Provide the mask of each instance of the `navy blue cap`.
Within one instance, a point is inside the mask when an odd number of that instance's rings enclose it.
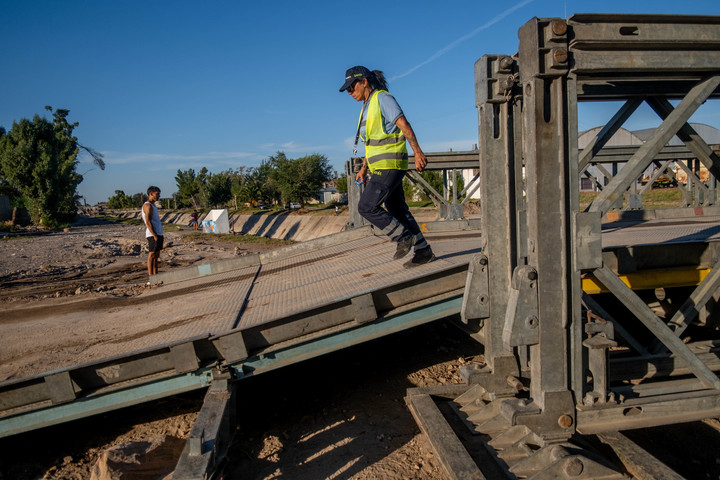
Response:
[[[342,92],[348,88],[352,85],[354,81],[364,78],[368,78],[372,75],[370,70],[363,66],[354,66],[347,70],[345,76],[345,81],[339,91]]]

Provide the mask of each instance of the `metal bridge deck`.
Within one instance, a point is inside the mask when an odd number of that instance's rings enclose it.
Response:
[[[101,322],[92,322],[92,331],[74,319],[75,312],[56,311],[47,316],[0,323],[0,336],[7,329],[24,332],[29,336],[47,336],[47,346],[41,354],[52,352],[53,370],[98,360],[107,357],[123,355],[200,336],[215,336],[234,330],[247,330],[304,312],[314,310],[363,293],[378,290],[467,264],[469,256],[480,250],[477,233],[430,238],[437,259],[429,264],[410,270],[402,268],[403,261],[391,261],[395,246],[380,237],[370,236],[264,264],[160,286],[134,299],[105,300],[87,304]],[[2,379],[41,373],[31,362],[23,365],[12,359],[21,356],[22,346],[4,346],[0,355]],[[85,345],[79,350],[76,339],[65,346],[56,342],[49,323],[72,329]],[[428,292],[427,297],[432,297],[435,292]]]
[[[265,259],[228,271],[165,284],[136,298],[92,300],[82,307],[93,312],[97,320],[85,326],[75,310],[58,307],[51,316],[30,311],[17,318],[0,322],[0,335],[9,330],[42,338],[44,347],[34,352],[26,352],[22,345],[4,345],[0,354],[0,437],[200,387],[210,383],[218,365],[234,365],[238,373],[260,371],[271,357],[281,365],[316,355],[315,351],[330,351],[459,312],[469,259],[481,249],[478,230],[426,234],[437,258],[433,263],[407,270],[401,267],[405,260],[391,261],[395,245],[368,232],[344,236],[289,255],[270,255]],[[646,222],[632,226],[606,225],[602,235],[604,251],[644,244],[707,243],[720,239],[720,218],[713,217],[694,222]],[[332,347],[317,344],[301,352],[304,344],[333,335],[341,335]],[[60,329],[75,331],[74,341],[58,342]],[[282,359],[282,350],[295,349],[290,359]],[[382,323],[387,319],[400,318],[396,323]],[[135,391],[128,400],[127,387]]]

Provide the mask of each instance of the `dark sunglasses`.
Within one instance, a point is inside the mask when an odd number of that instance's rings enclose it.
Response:
[[[352,93],[356,85],[359,81],[360,80],[355,80],[347,89],[348,92],[351,93]]]

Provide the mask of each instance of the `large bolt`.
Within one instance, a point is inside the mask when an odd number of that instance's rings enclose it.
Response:
[[[537,272],[534,270],[529,270],[527,274],[527,278],[532,281],[536,280],[538,277]]]
[[[568,53],[566,49],[564,48],[556,48],[554,49],[553,50],[553,57],[556,63],[566,63],[568,60]]]
[[[506,70],[511,68],[513,64],[513,59],[509,56],[502,56],[504,57],[500,58],[499,65],[501,69]]]
[[[567,23],[563,20],[554,20],[551,25],[551,28],[554,35],[565,35],[567,31]]]
[[[579,476],[583,473],[584,469],[584,465],[581,459],[577,457],[570,457],[565,461],[564,470],[567,476],[575,477]]]
[[[566,415],[561,415],[558,419],[558,425],[562,428],[566,429],[571,427],[573,424],[573,418],[569,415],[564,414]]]

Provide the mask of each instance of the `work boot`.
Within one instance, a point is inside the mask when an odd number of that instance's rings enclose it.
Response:
[[[411,268],[431,262],[435,258],[430,246],[426,247],[415,251],[412,259],[403,264],[404,268]]]
[[[412,247],[414,242],[414,236],[410,234],[406,235],[408,236],[402,237],[398,240],[397,245],[396,251],[394,255],[394,260],[400,259],[404,257],[408,254]]]

